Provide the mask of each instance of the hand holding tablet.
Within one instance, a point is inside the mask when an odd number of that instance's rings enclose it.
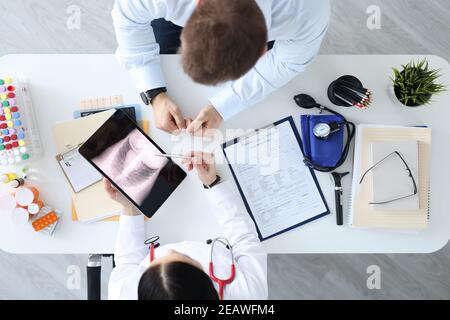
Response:
[[[103,175],[108,179],[113,187],[119,191],[145,215],[150,218],[175,190],[186,176],[185,172],[170,159],[155,155],[164,153],[123,111],[118,110],[80,147],[79,152],[84,157]]]

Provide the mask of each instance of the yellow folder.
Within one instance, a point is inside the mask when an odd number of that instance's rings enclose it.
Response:
[[[88,223],[119,215],[123,209],[120,204],[110,199],[103,187],[103,183],[101,181],[77,193],[73,192],[69,185],[68,186],[72,193],[73,205],[79,221]],[[58,153],[63,153],[68,150],[72,149],[83,143],[97,130],[98,130],[116,110],[109,110],[104,112],[96,114],[86,117],[57,124],[53,127],[54,137]]]

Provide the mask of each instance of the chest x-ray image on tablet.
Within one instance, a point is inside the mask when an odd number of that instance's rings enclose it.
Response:
[[[164,153],[123,111],[118,110],[80,147],[79,152],[84,157],[98,170],[143,213],[148,217],[152,216],[186,177],[186,173],[170,159],[154,155]]]

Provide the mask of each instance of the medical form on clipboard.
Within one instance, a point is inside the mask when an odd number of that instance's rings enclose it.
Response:
[[[330,213],[325,199],[312,169],[306,166],[303,161],[304,158],[300,138],[292,117],[288,117],[264,128],[252,132],[222,145],[222,148],[247,209],[254,222],[261,242],[324,216]]]
[[[81,191],[102,180],[103,176],[85,159],[79,154],[78,150],[81,144],[76,147],[68,149],[67,151],[62,154],[59,154],[55,157],[74,192],[77,193]]]

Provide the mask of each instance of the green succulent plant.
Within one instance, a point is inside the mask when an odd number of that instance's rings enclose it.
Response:
[[[396,96],[405,106],[417,106],[429,104],[432,96],[444,92],[447,88],[442,84],[435,82],[441,75],[439,74],[440,70],[430,70],[428,61],[424,58],[423,60],[413,61],[405,65],[402,65],[403,70],[400,70],[393,68],[394,77],[391,79],[393,83]]]

